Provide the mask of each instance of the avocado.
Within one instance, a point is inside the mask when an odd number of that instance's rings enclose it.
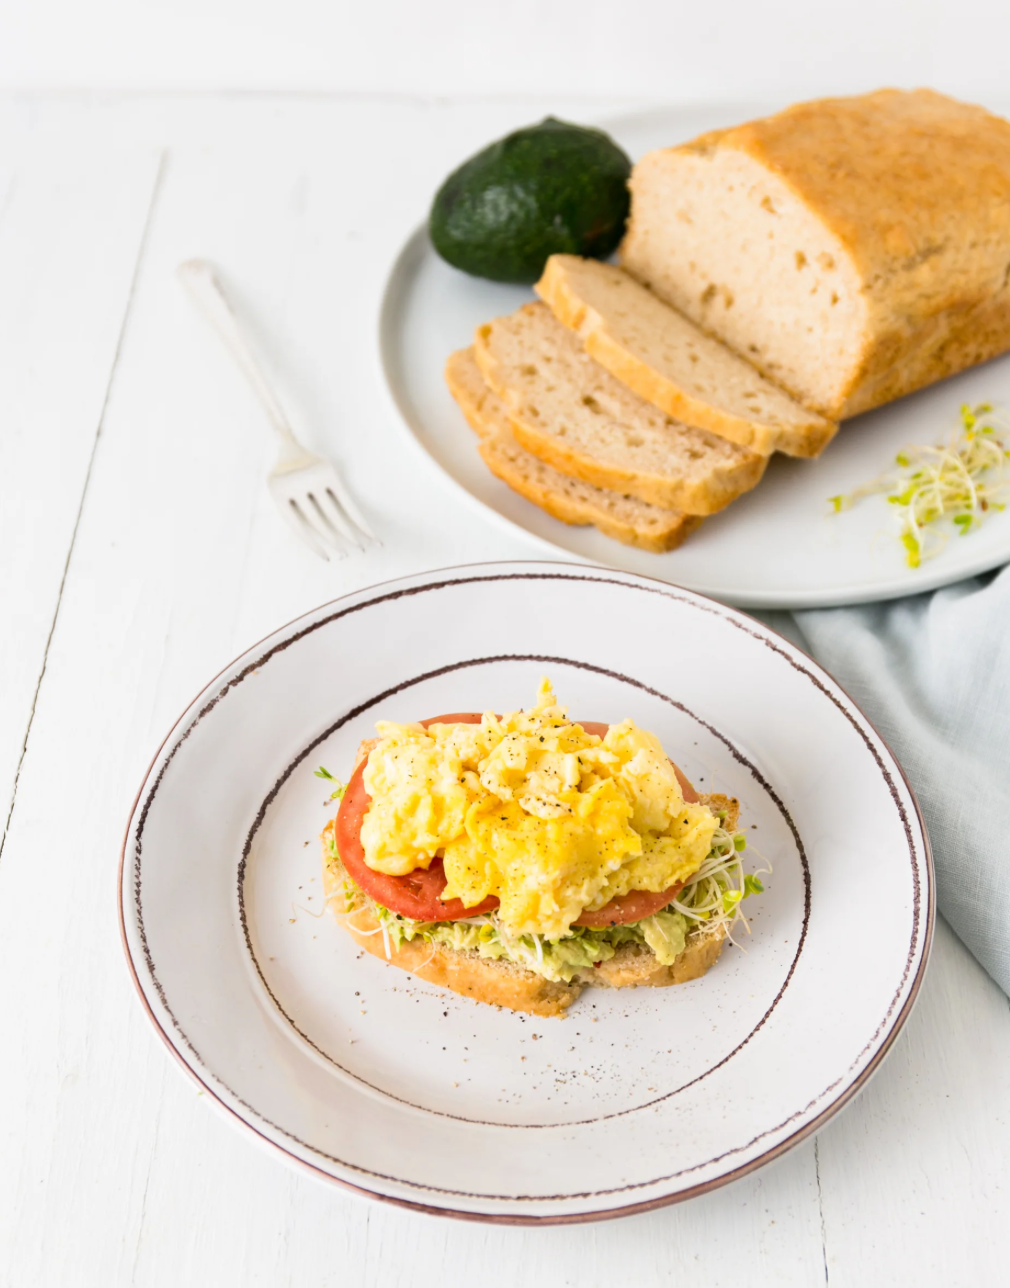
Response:
[[[611,254],[620,241],[628,215],[630,160],[606,133],[548,117],[541,123],[515,131],[474,155],[447,178],[434,198],[428,226],[435,249],[448,263],[470,274],[502,282],[533,283],[540,277],[547,257],[557,252],[603,259]]]

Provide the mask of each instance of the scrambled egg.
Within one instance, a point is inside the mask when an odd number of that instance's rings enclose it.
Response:
[[[492,894],[500,899],[499,919],[512,934],[563,935],[585,909],[595,910],[633,890],[658,892],[693,875],[708,855],[717,820],[705,805],[685,803],[677,777],[658,739],[629,720],[611,727],[603,740],[569,721],[547,680],[542,680],[535,708],[502,716],[485,713],[479,725],[377,724],[380,739],[364,771],[364,785],[372,800],[360,829],[365,861],[375,871],[399,876],[427,866],[441,853],[448,884],[442,898],[458,898],[471,908]]]

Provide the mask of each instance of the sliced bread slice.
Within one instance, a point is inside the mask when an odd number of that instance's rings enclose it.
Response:
[[[502,398],[516,438],[525,449],[562,472],[598,487],[632,495],[657,506],[696,515],[716,513],[759,481],[769,459],[707,431],[682,424],[639,397],[587,354],[578,337],[559,322],[545,305],[538,301],[478,328],[474,346],[477,362],[488,385]]]
[[[658,553],[675,549],[703,520],[697,516],[688,516],[568,477],[528,452],[515,438],[503,403],[484,381],[471,348],[454,352],[446,362],[445,376],[448,387],[470,425],[481,439],[479,452],[491,471],[513,490],[559,520],[572,525],[594,525],[605,534],[631,546]]]
[[[838,424],[807,409],[758,373],[754,367],[615,265],[558,253],[548,259],[543,276],[534,288],[561,323],[580,334],[588,354],[636,393],[670,415],[767,456],[776,450],[798,457],[816,457],[836,433]]]
[[[610,960],[576,975],[570,983],[555,982],[506,959],[482,958],[476,950],[458,950],[418,938],[393,947],[378,932],[380,928],[371,901],[365,899],[354,908],[356,887],[333,850],[334,820],[329,821],[321,836],[323,856],[323,893],[340,922],[361,948],[420,978],[477,1001],[545,1017],[562,1017],[586,986],[615,988],[670,986],[702,977],[718,960],[727,935],[722,925],[707,931],[703,925],[689,934],[684,949],[670,966],[661,965],[647,945],[634,943],[622,944]],[[728,808],[727,826],[734,831],[739,804],[732,798],[700,794],[700,801],[714,810]],[[352,907],[348,908],[347,892],[351,892]]]

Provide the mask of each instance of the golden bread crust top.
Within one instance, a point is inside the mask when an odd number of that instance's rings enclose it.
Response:
[[[913,278],[919,291],[940,271],[948,281],[955,262],[981,284],[1000,280],[1010,261],[1010,123],[978,106],[962,103],[930,90],[883,89],[872,94],[799,103],[772,116],[701,136],[681,148],[701,155],[722,147],[742,151],[779,176],[842,240],[862,274],[868,293],[894,288],[894,276]],[[952,291],[965,286],[951,281]]]

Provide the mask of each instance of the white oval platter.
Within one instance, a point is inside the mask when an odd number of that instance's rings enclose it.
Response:
[[[450,1215],[512,1223],[584,1220],[637,1211],[705,1192],[774,1158],[816,1129],[867,1081],[908,1014],[924,969],[933,923],[933,883],[928,847],[914,797],[886,746],[844,692],[799,650],[743,614],[657,581],[582,565],[530,562],[470,566],[417,576],[345,596],[286,626],[236,660],[197,697],[167,736],[138,795],[125,839],[121,875],[122,930],[130,967],[149,1017],[185,1067],[226,1112],[290,1161],[376,1198]],[[316,767],[347,777],[357,744],[381,717],[406,721],[450,710],[528,706],[544,673],[574,716],[613,722],[629,716],[656,733],[698,787],[739,797],[752,867],[771,866],[764,893],[748,899],[751,927],[703,979],[667,989],[586,990],[565,1019],[544,1020],[484,1006],[429,985],[358,949],[322,904],[318,833],[334,811]]]
[[[1010,511],[989,515],[980,530],[951,539],[941,554],[915,570],[908,568],[894,528],[895,514],[882,495],[867,499],[846,514],[834,515],[827,499],[867,483],[892,465],[896,452],[907,443],[932,444],[947,438],[962,403],[992,402],[1010,408],[1010,356],[998,359],[847,423],[819,460],[811,462],[776,456],[758,487],[709,521],[678,550],[659,555],[626,547],[591,528],[566,526],[523,499],[489,473],[477,452],[474,436],[446,389],[441,373],[449,353],[472,342],[473,328],[534,298],[531,289],[507,286],[466,276],[439,260],[422,228],[406,243],[388,278],[380,321],[380,351],[388,388],[410,439],[489,518],[523,534],[542,549],[662,579],[737,605],[770,608],[803,608],[876,600],[923,592],[1010,561]],[[604,126],[633,157],[744,118],[739,112],[666,109],[604,122]]]

